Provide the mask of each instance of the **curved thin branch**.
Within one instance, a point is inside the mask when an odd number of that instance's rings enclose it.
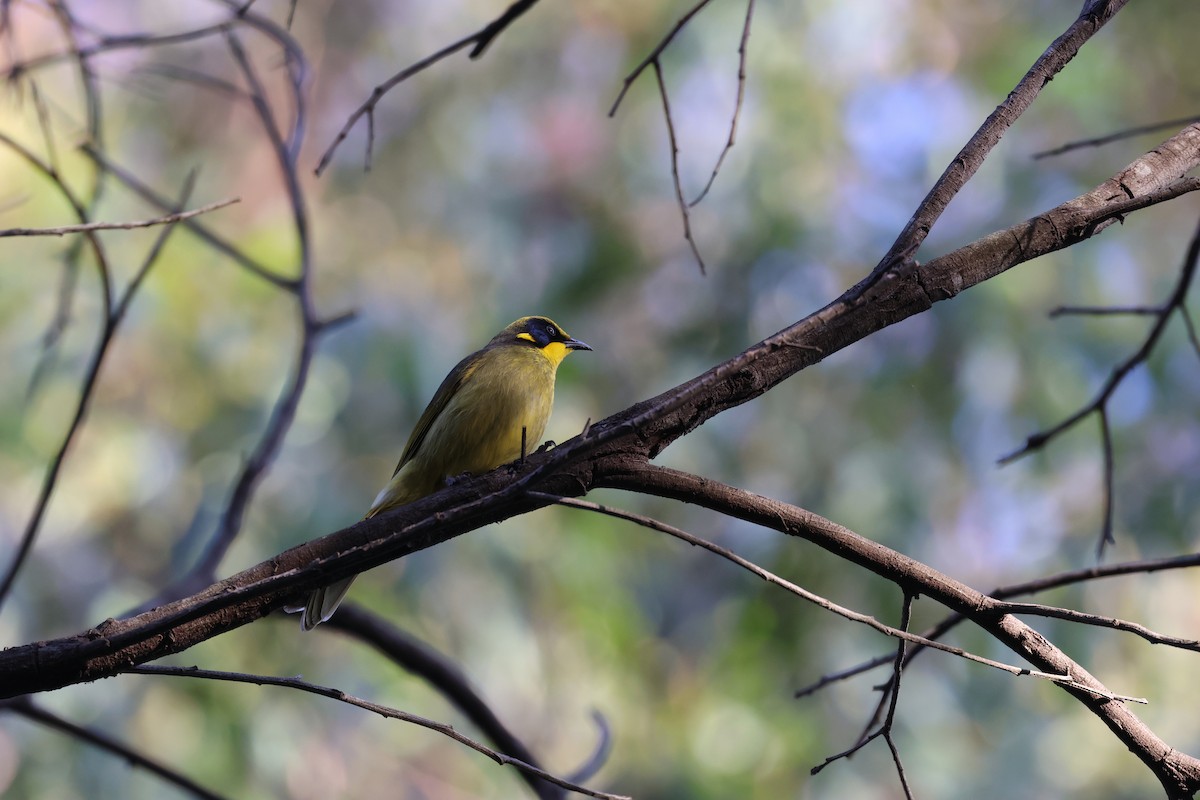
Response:
[[[1191,554],[1182,556],[1126,562],[1108,565],[1098,565],[1054,574],[1015,584],[998,587],[988,592],[988,596],[998,600],[1043,592],[1063,587],[1105,578],[1139,574],[1150,574],[1161,571],[1200,567],[1200,554]],[[828,685],[850,679],[886,664],[891,657],[885,654],[831,674],[823,676],[813,683],[796,691],[794,696],[798,698],[811,695]],[[923,637],[937,639],[967,619],[960,614],[952,614],[922,633]],[[916,646],[907,656],[908,662],[921,652],[922,648]]]
[[[1126,129],[1103,136],[1069,143],[1047,150],[1037,152],[1032,155],[1033,160],[1039,160],[1064,154],[1079,149],[1097,147],[1117,141],[1137,136],[1176,128],[1199,121],[1200,116],[1193,115],[1188,117],[1173,119]]]
[[[367,710],[386,718],[399,720],[435,731],[486,756],[502,766],[509,766],[576,793],[605,800],[633,800],[626,796],[593,790],[567,781],[519,759],[497,751],[457,731],[450,725],[359,698],[338,689],[314,684],[300,679],[202,669],[195,667],[173,667],[142,665],[127,670],[132,674],[194,678],[290,688],[332,699]]]
[[[888,636],[944,652],[1018,676],[1028,675],[1056,682],[1072,683],[1071,675],[1063,673],[1050,673],[1014,666],[976,655],[967,651],[913,634],[906,630],[887,625],[870,616],[842,606],[807,590],[716,544],[653,518],[594,502],[530,491],[530,496],[563,506],[591,511],[629,521],[666,534],[713,553],[743,568],[765,581],[848,620],[860,623]],[[1144,699],[1122,697],[1106,692],[1105,697],[1144,703]]]
[[[325,627],[341,631],[378,650],[402,668],[420,676],[460,711],[501,751],[531,765],[539,766],[538,759],[495,715],[484,699],[476,692],[458,666],[430,646],[380,617],[350,602],[341,606]],[[560,788],[549,784],[524,771],[523,776],[539,797],[549,800],[563,796]],[[590,779],[602,764],[602,760],[591,772],[583,774],[577,772],[568,778],[574,783],[582,783]],[[603,754],[603,739],[597,754]]]

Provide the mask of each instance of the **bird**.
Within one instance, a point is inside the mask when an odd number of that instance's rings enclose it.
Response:
[[[433,493],[458,476],[480,474],[523,457],[528,444],[539,443],[552,410],[557,369],[565,357],[575,350],[593,350],[591,346],[570,336],[561,326],[545,316],[523,316],[505,327],[481,349],[463,358],[446,376],[413,428],[390,482],[378,494],[364,518],[370,518]],[[288,611],[302,611],[301,628],[307,632],[332,616],[353,581],[353,576],[313,591],[303,606],[289,607]]]

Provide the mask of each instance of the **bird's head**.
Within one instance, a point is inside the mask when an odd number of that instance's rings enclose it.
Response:
[[[521,346],[538,348],[550,361],[557,365],[573,350],[593,350],[591,346],[570,336],[556,323],[547,317],[535,316],[527,316],[513,322],[493,339],[493,344],[513,344]]]

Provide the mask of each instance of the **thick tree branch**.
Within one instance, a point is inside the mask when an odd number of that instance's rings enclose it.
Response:
[[[422,500],[297,547],[178,602],[120,622],[111,621],[76,636],[0,651],[0,690],[14,695],[108,676],[129,665],[177,651],[265,615],[308,590],[444,541],[474,528],[546,505],[523,495],[528,488],[570,496],[585,492],[603,460],[622,457],[653,458],[672,442],[720,412],[749,401],[822,358],[1025,261],[1096,235],[1099,224],[1132,198],[1157,192],[1160,202],[1172,195],[1161,190],[1180,186],[1179,176],[1200,162],[1200,125],[1190,126],[1094,190],[1026,222],[995,233],[921,266],[913,275],[883,282],[866,296],[851,288],[842,298],[688,382],[591,426],[586,433],[548,452],[531,455],[518,469],[506,468],[457,484]]]
[[[531,455],[521,464],[458,483],[424,499],[292,549],[187,598],[127,620],[111,621],[74,636],[16,647],[0,652],[0,694],[10,696],[94,680],[189,646],[262,617],[309,590],[447,540],[472,529],[541,507],[546,501],[527,497],[528,489],[573,496],[656,455],[669,444],[722,411],[750,401],[821,358],[1023,262],[1091,237],[1125,204],[1154,193],[1158,202],[1195,187],[1178,179],[1200,161],[1200,127],[1193,124],[1092,191],[1028,221],[996,233],[921,266],[908,275],[892,275],[865,293],[854,288],[826,307],[686,383],[591,426],[586,433],[548,452]],[[1102,710],[1120,704],[1095,700],[1081,690],[1073,690],[1149,763],[1166,786],[1168,773],[1177,770],[1176,788],[1200,776],[1200,765],[1166,747],[1135,720]],[[1053,673],[1073,665],[1019,620],[1003,615],[987,629],[1023,654],[1028,651],[1039,669]],[[904,578],[906,586],[928,597],[944,577],[931,571]],[[1087,673],[1071,671],[1078,684],[1102,688]],[[885,572],[891,558],[885,549],[875,554]]]

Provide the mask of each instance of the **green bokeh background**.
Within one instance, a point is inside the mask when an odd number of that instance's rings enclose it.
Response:
[[[823,305],[872,268],[948,160],[1077,11],[1079,2],[888,0],[757,3],[737,145],[692,221],[709,273],[702,277],[682,237],[658,92],[645,74],[611,120],[607,115],[623,79],[689,6],[612,0],[540,4],[473,63],[461,53],[391,92],[378,108],[373,168],[362,171],[365,126],[358,125],[321,179],[311,170],[348,115],[386,76],[492,20],[505,3],[300,0],[292,30],[310,58],[308,132],[300,170],[313,232],[314,298],[323,317],[354,309],[357,320],[322,339],[296,421],[220,571],[224,576],[359,518],[391,471],[409,429],[448,368],[516,316],[547,313],[596,349],[564,363],[548,437],[563,442],[586,424],[677,384]],[[795,689],[892,647],[880,636],[803,603],[704,553],[615,520],[552,508],[478,531],[363,576],[351,596],[447,653],[551,770],[568,774],[595,746],[594,708],[610,722],[614,751],[593,785],[643,798],[890,798],[902,796],[882,742],[812,778],[808,769],[851,743],[872,710],[882,670],[799,701]],[[833,356],[752,403],[722,415],[668,449],[658,460],[807,507],[982,589],[1091,563],[1103,513],[1099,427],[1091,418],[1040,454],[1000,469],[995,460],[1089,401],[1112,368],[1141,344],[1146,318],[1047,318],[1057,304],[1158,304],[1172,288],[1199,207],[1190,197],[1136,215],[1085,244],[1023,266]],[[106,361],[86,425],[71,450],[36,548],[0,618],[0,644],[12,645],[75,632],[142,603],[198,555],[292,365],[298,334],[293,300],[179,229],[140,293]],[[509,798],[526,795],[517,775],[436,734],[288,690],[127,676],[48,694],[37,701],[79,723],[103,729],[233,798]],[[925,260],[1089,190],[1170,133],[1152,134],[1039,162],[1031,154],[1065,142],[1198,111],[1200,5],[1184,0],[1131,4],[1047,88],[952,205],[918,256]],[[905,674],[896,738],[920,798],[1136,798],[1156,795],[1154,777],[1075,701],[1051,687],[931,653]],[[243,99],[166,76],[164,66],[238,79],[221,39],[96,56],[108,153],[168,195],[198,168],[194,205],[236,195],[242,202],[204,221],[281,274],[295,275],[297,249],[287,197],[259,123]],[[7,561],[65,429],[100,322],[96,271],[84,261],[65,333],[30,395],[63,279],[67,240],[6,238],[0,245],[0,547]],[[1177,319],[1148,366],[1133,373],[1112,401],[1117,491],[1114,561],[1195,551],[1200,535],[1200,362]],[[197,647],[170,662],[305,678],[473,731],[440,696],[365,648],[329,631],[301,637],[294,619],[268,619]],[[729,132],[744,3],[714,2],[664,54],[686,194],[702,188]],[[1035,625],[1116,691],[1150,698],[1139,714],[1174,748],[1200,754],[1195,657],[1114,633],[1040,621]],[[810,590],[895,624],[899,590],[806,544],[674,503],[600,491],[594,499],[651,514],[732,548]],[[10,714],[0,716],[0,794],[17,798],[180,797],[155,777]],[[1045,595],[1044,601],[1136,620],[1169,634],[1195,636],[1200,579],[1184,572],[1112,580]],[[64,64],[32,73],[52,121],[63,175],[83,194],[91,179],[76,72]],[[225,18],[219,4],[103,1],[74,9],[103,33],[176,32]],[[49,183],[0,147],[0,228],[75,222]],[[64,48],[58,26],[40,5],[13,3],[5,63]],[[0,130],[45,154],[29,82],[8,84],[0,108]],[[154,241],[152,230],[102,233],[121,287]],[[278,54],[261,35],[241,33],[280,110],[287,108]],[[139,219],[155,213],[113,182],[96,218]],[[985,636],[963,628],[951,640],[985,656],[1015,660]],[[289,3],[263,1],[253,10],[281,22]],[[915,628],[940,618],[928,602],[916,605]]]

